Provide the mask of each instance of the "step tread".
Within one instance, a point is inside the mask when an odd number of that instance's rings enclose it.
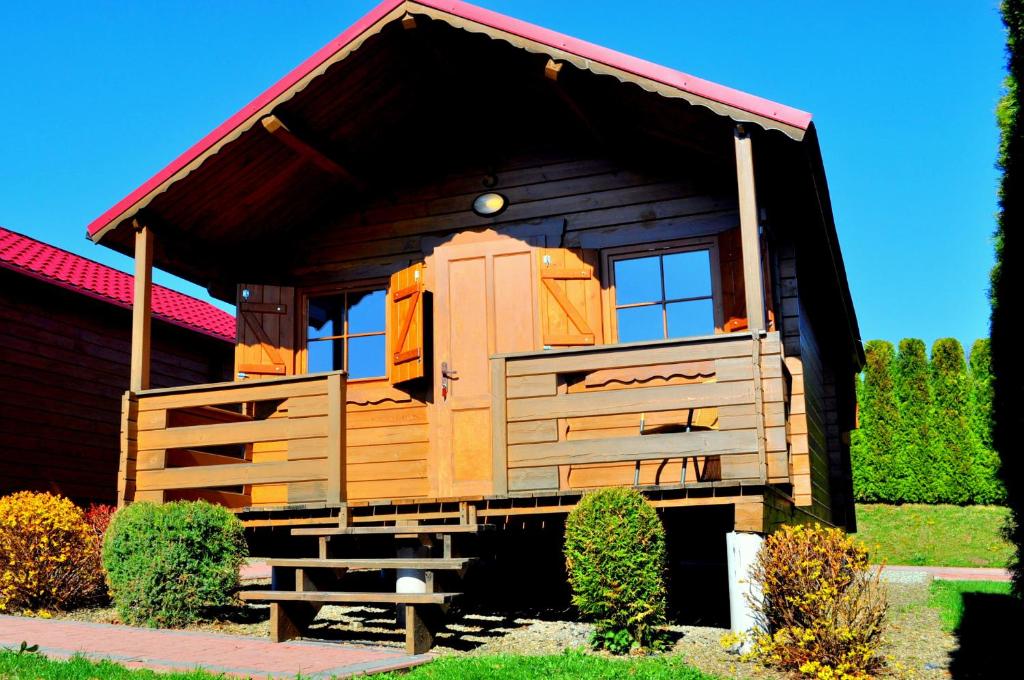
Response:
[[[400,525],[378,526],[326,527],[296,528],[291,530],[292,535],[299,536],[367,535],[420,534],[440,534],[473,533],[492,530],[496,527],[492,524],[434,524],[432,525]]]
[[[420,604],[444,604],[463,594],[455,592],[416,593],[393,593],[319,591],[257,591],[241,591],[238,596],[244,601],[263,601],[270,602],[295,601],[345,603]]]
[[[470,557],[446,558],[424,558],[354,558],[350,559],[342,558],[292,558],[270,559],[266,560],[267,565],[273,567],[299,568],[314,569],[321,568],[330,569],[334,568],[365,569],[413,569],[436,570],[459,570],[477,558]]]

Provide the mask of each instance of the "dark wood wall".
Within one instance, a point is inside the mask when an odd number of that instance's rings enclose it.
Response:
[[[131,311],[5,270],[0,270],[0,494],[23,489],[58,492],[80,502],[115,502],[121,397],[129,382],[130,332]],[[231,379],[232,345],[155,319],[153,326],[152,386],[165,387]]]

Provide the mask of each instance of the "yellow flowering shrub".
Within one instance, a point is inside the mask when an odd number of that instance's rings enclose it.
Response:
[[[785,527],[767,538],[751,571],[751,578],[762,588],[763,600],[753,604],[764,630],[755,636],[750,654],[764,664],[792,671],[816,680],[863,680],[870,677],[884,665],[879,652],[886,623],[887,599],[879,581],[879,572],[870,568],[868,551],[842,530],[803,525]]]
[[[100,559],[101,539],[86,521],[83,511],[66,498],[50,494],[24,491],[0,498],[0,611],[31,611],[64,610],[100,596],[105,592]]]

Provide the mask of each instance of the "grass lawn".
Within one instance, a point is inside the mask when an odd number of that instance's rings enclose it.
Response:
[[[449,680],[517,680],[531,678],[544,678],[548,680],[566,680],[582,677],[591,677],[612,680],[715,680],[714,676],[704,674],[686,665],[677,657],[666,657],[631,659],[610,659],[578,653],[569,652],[559,656],[537,656],[443,657],[405,673],[373,676],[382,680]],[[147,670],[131,670],[111,662],[94,663],[79,657],[65,661],[51,660],[38,654],[0,651],[0,677],[15,680],[111,680],[115,679],[138,680],[210,680],[221,676],[198,671],[187,673],[160,674]]]
[[[1001,532],[1009,513],[1006,508],[997,506],[903,505],[861,504],[856,507],[858,528],[857,538],[866,544],[872,552],[872,561],[896,565],[978,567],[1006,567],[1012,553],[1012,546],[1003,539]]]
[[[933,581],[930,587],[930,605],[939,609],[943,628],[948,632],[953,632],[959,628],[964,614],[964,594],[981,593],[1001,595],[1009,595],[1011,590],[1011,584],[1007,582],[981,581]]]

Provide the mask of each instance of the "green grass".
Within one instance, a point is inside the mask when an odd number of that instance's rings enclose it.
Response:
[[[19,653],[0,648],[0,678],[12,680],[35,680],[39,679],[54,680],[156,680],[210,680],[224,677],[200,671],[192,671],[184,673],[159,673],[144,669],[129,669],[116,663],[107,661],[93,662],[81,657],[77,657],[67,660],[53,660],[37,653]]]
[[[679,657],[660,657],[629,659],[612,659],[575,652],[568,652],[559,656],[536,656],[443,657],[407,672],[373,676],[382,680],[521,680],[536,678],[548,680],[568,680],[585,676],[612,680],[715,680],[715,676],[704,674],[684,664]],[[146,670],[133,670],[107,661],[95,663],[79,657],[64,661],[48,659],[40,654],[0,651],[0,678],[16,680],[156,680],[210,680],[224,677],[200,671],[164,674]]]
[[[981,581],[933,581],[930,590],[930,605],[939,609],[943,628],[948,632],[954,632],[960,625],[964,612],[963,596],[968,593],[981,593],[1005,595],[1009,595],[1011,590],[1011,584],[1007,582]]]
[[[1014,548],[1002,537],[1002,529],[1008,516],[1007,508],[995,506],[901,505],[857,505],[858,539],[868,546],[872,554],[872,561],[896,565],[982,567],[1006,567]]]

